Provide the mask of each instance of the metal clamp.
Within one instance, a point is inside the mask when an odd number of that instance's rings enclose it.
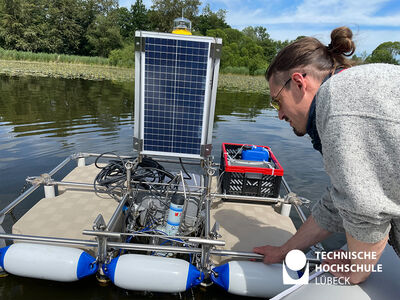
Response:
[[[26,178],[26,181],[30,183],[35,186],[36,186],[41,184],[48,185],[52,184],[53,180],[49,174],[48,173],[44,173],[39,176],[31,176]]]
[[[91,156],[87,153],[83,153],[79,152],[80,153],[75,153],[70,155],[70,158],[75,160],[81,158],[87,158]]]

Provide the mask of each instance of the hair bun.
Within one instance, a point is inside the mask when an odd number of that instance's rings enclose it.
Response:
[[[329,52],[330,51],[335,54],[341,55],[350,56],[355,52],[355,44],[353,40],[352,41],[353,34],[351,30],[347,27],[343,26],[344,27],[339,27],[335,29],[331,32],[331,42],[328,47],[327,46]]]

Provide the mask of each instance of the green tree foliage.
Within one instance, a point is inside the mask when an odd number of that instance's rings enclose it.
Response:
[[[114,14],[118,6],[118,0],[112,0],[0,0],[0,47],[11,50],[17,50],[66,54],[81,54],[104,55],[109,52],[109,43],[114,43],[111,49],[121,47],[122,43],[120,33],[120,28],[115,22]],[[96,46],[93,40],[97,26],[101,26],[102,23],[112,24],[111,28],[108,28],[103,35],[99,35],[107,45],[105,48]],[[109,37],[104,40],[104,36]],[[108,19],[107,23],[104,19]]]
[[[149,20],[148,16],[148,12],[142,0],[136,0],[135,4],[131,6],[130,12],[132,16],[132,29],[131,33],[133,37],[136,30],[149,30],[150,28]]]
[[[109,55],[109,61],[111,65],[123,67],[133,67],[135,62],[135,47],[134,43],[126,43],[123,48],[119,49],[112,50]]]
[[[400,62],[398,58],[400,55],[400,42],[396,41],[398,42],[385,42],[381,44],[373,51],[371,55],[366,58],[366,62],[371,63],[383,63],[396,64],[396,65],[400,64]]]
[[[149,30],[150,27],[147,10],[142,0],[136,0],[136,2],[131,6],[130,10],[124,7],[119,8],[117,11],[118,24],[120,28],[120,33],[124,39],[133,40],[135,35],[135,31],[140,30]]]
[[[266,28],[259,26],[255,27],[247,27],[240,31],[236,29],[229,28],[221,29],[212,29],[207,31],[207,36],[221,37],[223,40],[223,46],[221,60],[221,67],[223,72],[231,72],[233,71],[243,73],[244,68],[247,69],[247,73],[251,75],[260,74],[264,74],[269,64],[277,52],[278,47],[281,47],[281,43],[272,40],[269,35]]]
[[[151,24],[151,28],[157,31],[162,32],[172,32],[173,20],[176,18],[181,16],[183,9],[184,16],[190,20],[194,20],[198,13],[200,4],[201,4],[200,0],[152,0],[153,4],[150,11],[148,13],[149,19]]]
[[[40,12],[43,7],[42,1],[38,0],[34,0],[29,2],[21,0],[4,0],[0,2],[0,38],[3,43],[4,48],[28,51],[36,51],[41,50],[42,43],[41,38],[44,34],[43,21],[43,16],[40,15]]]
[[[132,22],[133,24],[132,16],[130,12],[127,8],[123,7],[119,7],[116,13],[117,15],[117,21],[120,28],[120,33],[123,38],[126,39],[131,37],[131,33],[133,29]]]
[[[46,22],[46,30],[44,30],[43,41],[43,51],[54,53],[73,54],[78,53],[81,45],[80,37],[83,33],[83,28],[81,24],[82,16],[79,12],[80,10],[79,3],[74,0],[59,0],[50,2],[43,8],[47,11]]]
[[[91,48],[92,55],[97,55],[101,56],[106,57],[110,54],[111,50],[121,48],[123,45],[123,40],[121,35],[120,30],[116,22],[116,15],[110,14],[106,16],[102,15],[98,15],[93,23],[89,26],[86,37],[87,37],[88,43]]]
[[[230,28],[230,26],[226,23],[225,19],[226,15],[226,11],[222,9],[218,10],[217,12],[213,12],[210,8],[210,6],[208,3],[203,9],[202,14],[194,18],[193,23],[193,28],[196,33],[198,32],[202,35],[206,35],[208,30],[215,29],[219,29]]]

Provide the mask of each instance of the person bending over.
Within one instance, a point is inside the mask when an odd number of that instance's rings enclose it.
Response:
[[[324,263],[345,264],[376,264],[380,257],[388,241],[399,255],[400,241],[400,66],[385,64],[368,64],[352,67],[350,62],[345,56],[353,55],[355,48],[351,30],[345,26],[332,30],[330,43],[327,47],[315,38],[307,37],[297,40],[280,51],[267,70],[266,77],[270,87],[271,103],[278,111],[280,119],[289,122],[295,134],[299,136],[309,134],[314,148],[321,152],[325,169],[331,180],[331,185],[320,200],[314,205],[311,215],[292,238],[279,248],[268,245],[254,248],[254,252],[264,255],[264,263],[280,263],[291,249],[305,249],[328,237],[333,232],[345,232],[349,252],[376,252],[375,258],[367,260],[352,259],[346,261],[328,260]],[[350,272],[346,273],[332,272],[337,277],[348,277],[351,283],[358,284],[367,279],[371,272]]]

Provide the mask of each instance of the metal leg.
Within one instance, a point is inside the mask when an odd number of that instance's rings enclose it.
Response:
[[[44,190],[45,198],[54,198],[56,195],[55,190],[55,186],[51,185],[44,185]]]
[[[82,167],[86,165],[85,162],[85,157],[81,157],[79,158],[78,158],[77,162],[77,166],[80,167]]]

